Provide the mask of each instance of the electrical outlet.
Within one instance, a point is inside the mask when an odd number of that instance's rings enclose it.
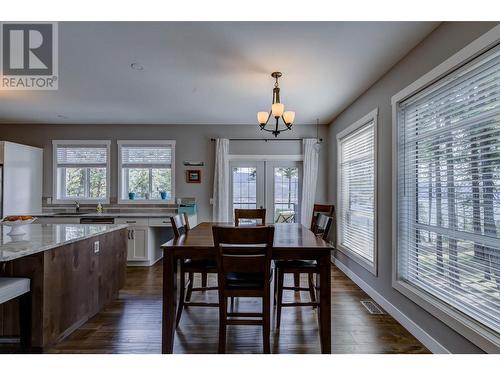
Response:
[[[213,205],[213,200],[214,202],[213,198],[210,198],[209,200],[209,204]]]
[[[95,241],[94,244],[94,253],[99,253],[99,241]]]

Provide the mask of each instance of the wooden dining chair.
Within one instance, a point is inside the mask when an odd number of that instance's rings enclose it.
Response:
[[[307,306],[318,307],[319,303],[316,298],[316,286],[314,282],[314,274],[319,274],[320,271],[318,262],[314,260],[299,260],[281,261],[275,261],[275,271],[274,300],[277,307],[276,318],[276,328],[279,329],[281,321],[281,311],[283,307],[290,307]],[[315,229],[314,233],[326,241],[328,238],[333,218],[329,216],[319,213],[315,222]],[[299,302],[283,303],[283,290],[304,291],[308,291],[310,296],[310,302]],[[290,273],[295,275],[308,274],[308,287],[292,286],[290,287],[284,286],[284,281],[285,275]]]
[[[217,290],[217,287],[207,287],[207,275],[211,273],[213,274],[217,273],[216,261],[204,260],[184,259],[180,268],[180,295],[177,313],[176,326],[178,326],[180,321],[183,309],[190,306],[197,307],[218,307],[218,303],[198,302],[191,302],[191,298],[192,292],[212,290]],[[177,238],[188,233],[190,229],[188,218],[186,213],[171,217],[171,222],[174,235]],[[194,277],[196,273],[201,273],[202,283],[201,287],[194,287]],[[186,273],[188,276],[188,281],[186,286]]]
[[[30,285],[30,279],[26,278],[22,278],[0,277],[0,305],[12,300],[17,299],[19,303],[19,310],[20,346],[22,352],[29,352],[31,348],[32,324],[32,295]]]
[[[314,204],[313,209],[312,217],[311,221],[310,230],[314,232],[315,230],[316,221],[319,213],[322,213],[326,215],[334,218],[333,222],[335,226],[335,206],[333,205],[319,204]],[[294,285],[297,290],[297,292],[300,287],[300,274],[295,272],[294,277]]]
[[[266,209],[235,209],[235,226],[239,226],[240,224],[240,220],[243,219],[260,221],[261,222],[256,224],[261,226],[265,225],[266,217]]]
[[[334,216],[335,206],[333,205],[315,204],[314,203],[312,216],[310,229],[314,232],[314,226],[315,226],[318,213],[322,213],[328,216],[332,217]]]
[[[270,226],[227,227],[215,226],[212,229],[217,258],[219,297],[219,353],[224,353],[226,344],[226,325],[263,325],[263,345],[264,353],[270,353],[270,294],[271,260],[274,232],[274,227]],[[233,297],[245,297],[262,298],[262,313],[255,313],[227,311],[227,299]]]

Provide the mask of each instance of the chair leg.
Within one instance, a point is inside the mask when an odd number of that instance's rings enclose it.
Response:
[[[263,324],[263,349],[265,354],[270,354],[270,297],[269,292],[264,295],[262,306]]]
[[[191,300],[192,288],[193,290],[194,284],[194,276],[193,272],[189,272],[189,283],[186,294],[185,301],[188,302]]]
[[[295,288],[299,288],[300,286],[300,273],[296,272],[294,273],[293,274],[294,282],[294,286]]]
[[[221,354],[225,353],[226,341],[226,331],[227,309],[227,298],[225,297],[220,297],[219,300],[219,336],[218,353]]]
[[[273,294],[273,301],[275,306],[276,306],[277,300],[277,293],[278,275],[278,269],[279,268],[275,267],[274,272],[274,284],[273,289],[274,287]]]
[[[308,285],[311,302],[316,302],[316,293],[314,281],[314,277],[313,273],[309,273],[308,276]]]
[[[32,294],[33,293],[29,292],[19,297],[19,314],[20,334],[20,338],[21,350],[24,352],[29,352],[31,348],[32,324]]]
[[[178,306],[176,321],[176,326],[177,328],[179,324],[181,319],[182,312],[184,307],[185,295],[185,272],[181,271],[180,278],[180,284],[179,288],[180,290],[180,294]]]
[[[202,283],[202,287],[205,288],[207,287],[207,272],[202,272],[201,275]]]
[[[279,271],[278,280],[278,287],[277,306],[276,325],[276,329],[280,330],[281,317],[282,303],[283,293],[284,273],[281,271]]]

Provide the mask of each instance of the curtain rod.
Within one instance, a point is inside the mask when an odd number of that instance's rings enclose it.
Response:
[[[271,141],[301,141],[304,139],[300,138],[278,138],[274,139],[264,138],[229,138],[230,141],[262,141],[266,142]],[[317,141],[321,142],[324,140],[320,137]],[[216,138],[211,138],[212,142],[216,141]]]

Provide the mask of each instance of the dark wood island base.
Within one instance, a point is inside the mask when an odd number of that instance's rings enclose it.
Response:
[[[63,339],[100,311],[104,306],[117,297],[120,289],[124,286],[126,269],[127,245],[126,228],[101,234],[85,239],[0,264],[0,276],[26,277],[31,279],[32,301],[32,348],[34,352],[39,352]],[[19,331],[18,312],[17,302],[13,301],[0,306],[0,336],[17,336]],[[93,246],[98,241],[98,249]]]

